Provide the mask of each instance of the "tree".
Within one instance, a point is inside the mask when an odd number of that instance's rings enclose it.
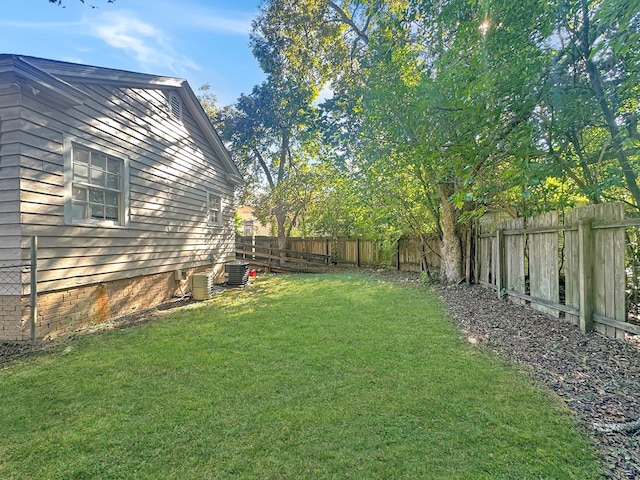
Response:
[[[549,18],[542,2],[484,2],[450,1],[445,2],[410,2],[405,6],[386,10],[369,37],[369,54],[364,64],[368,76],[356,95],[363,99],[358,111],[365,119],[363,125],[372,141],[371,150],[377,145],[387,145],[397,159],[403,160],[403,169],[414,174],[421,184],[430,215],[442,236],[443,278],[448,284],[462,278],[462,248],[460,222],[473,210],[480,209],[506,186],[484,183],[490,173],[499,169],[513,169],[513,158],[532,151],[528,123],[536,106],[545,74],[545,56],[535,40],[542,38],[538,18]]]
[[[553,74],[550,78],[548,95],[542,107],[547,119],[543,126],[549,158],[559,164],[590,200],[596,202],[606,199],[624,200],[640,209],[640,189],[637,183],[637,172],[640,165],[640,137],[637,126],[640,110],[638,99],[638,86],[640,82],[640,14],[632,2],[621,0],[606,2],[581,0],[576,2],[561,1],[557,4],[554,41],[550,47],[554,53]]]
[[[257,24],[264,35],[255,45],[264,69],[300,87],[302,81],[312,96],[328,82],[335,96],[322,106],[326,137],[334,147],[335,179],[351,178],[351,186],[339,181],[340,189],[364,198],[372,219],[384,212],[383,218],[392,218],[397,229],[433,229],[441,235],[443,258],[442,278],[449,284],[462,278],[462,228],[465,221],[496,205],[506,205],[515,214],[528,214],[581,201],[597,202],[610,198],[622,198],[636,206],[640,205],[637,181],[639,143],[640,15],[630,0],[587,0],[546,2],[542,0],[396,0],[268,0]],[[324,188],[325,199],[336,202],[338,189]],[[341,221],[320,215],[326,225],[341,229]],[[355,196],[346,194],[348,204]]]
[[[333,106],[343,106],[343,111],[333,115],[335,130],[351,132],[351,139],[336,135],[342,142],[337,148],[351,151],[354,172],[369,179],[369,191],[381,192],[380,184],[390,189],[375,198],[384,198],[390,209],[396,208],[395,217],[420,231],[430,222],[442,236],[443,277],[448,283],[460,280],[462,259],[459,225],[465,213],[478,205],[478,191],[487,199],[491,193],[488,185],[482,185],[483,174],[527,143],[523,134],[539,93],[532,85],[540,81],[541,51],[535,40],[540,38],[536,17],[543,13],[543,5],[535,0],[524,2],[486,1],[481,5],[463,0],[441,2],[395,1],[388,2],[345,0],[338,2],[318,0],[297,1],[273,0],[267,3],[273,8],[271,16],[264,17],[266,23],[273,22],[277,31],[287,32],[286,41],[277,42],[284,71],[296,70],[299,76],[317,83],[329,74],[336,101]],[[309,41],[302,41],[294,32],[302,30]],[[498,68],[506,77],[492,75]],[[495,151],[496,144],[501,144],[502,151]],[[431,221],[424,221],[425,212]]]
[[[241,96],[235,106],[222,113],[223,137],[232,144],[232,150],[248,179],[246,200],[254,206],[259,217],[274,216],[277,228],[279,248],[286,249],[286,240],[312,196],[313,184],[311,163],[314,145],[313,123],[314,111],[309,99],[309,92],[290,83],[270,77],[264,83],[254,88],[251,94]]]
[[[316,15],[315,4],[288,0],[272,0],[264,5],[253,24],[251,43],[254,55],[267,75],[267,80],[254,88],[251,94],[241,96],[233,108],[221,115],[225,138],[232,143],[236,155],[249,177],[246,199],[255,207],[259,217],[273,216],[277,229],[279,248],[284,249],[292,229],[302,221],[311,202],[318,199],[320,187],[317,174],[319,149],[317,124],[317,107],[313,104],[327,76],[326,63],[312,56],[295,55],[291,46],[313,44],[314,49],[327,50],[327,35],[315,35],[305,27],[305,20]],[[300,28],[290,28],[284,19],[294,19]],[[324,30],[331,31],[336,27],[328,25]]]

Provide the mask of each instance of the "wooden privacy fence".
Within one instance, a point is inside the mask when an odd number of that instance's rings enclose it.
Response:
[[[434,234],[422,238],[416,237],[401,237],[397,243],[397,254],[396,258],[392,259],[391,265],[400,270],[420,272],[439,272],[441,264],[440,251],[440,241],[438,236]]]
[[[495,288],[500,296],[505,296],[517,303],[530,303],[533,308],[556,317],[562,316],[585,331],[594,330],[611,337],[624,338],[626,333],[640,334],[640,325],[630,323],[627,314],[627,272],[625,266],[626,228],[640,225],[640,219],[626,219],[623,204],[614,203],[582,207],[568,212],[552,212],[531,218],[494,222],[488,218],[480,220],[476,241],[476,271],[480,283]]]

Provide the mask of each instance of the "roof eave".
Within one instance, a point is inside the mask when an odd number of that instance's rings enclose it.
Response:
[[[183,100],[189,111],[195,119],[224,165],[226,170],[225,180],[228,182],[235,185],[242,185],[244,182],[242,175],[212,124],[208,116],[191,88],[186,80],[184,80],[181,91],[185,94]]]
[[[12,72],[16,77],[24,82],[26,86],[31,87],[31,91],[35,96],[42,92],[47,94],[57,102],[70,107],[84,104],[84,93],[78,89],[64,81],[56,77],[25,61],[19,57],[14,56],[3,59],[0,65],[0,72]]]

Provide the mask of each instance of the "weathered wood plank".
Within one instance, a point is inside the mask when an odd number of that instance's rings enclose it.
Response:
[[[525,251],[524,246],[524,235],[504,235],[505,249],[506,289],[525,294],[526,285],[524,255]],[[520,218],[502,223],[502,227],[506,233],[507,231],[524,228],[524,218]],[[525,304],[521,298],[513,297],[512,302],[518,304]]]
[[[579,257],[578,232],[570,231],[564,232],[564,258],[565,298],[565,304],[569,307],[574,307],[579,305],[579,263],[578,265]],[[566,211],[564,217],[564,221],[565,225],[574,225],[576,222],[576,216],[575,211]],[[571,313],[564,316],[570,323],[579,324],[579,318]]]
[[[480,278],[482,282],[491,283],[492,279],[491,277],[492,267],[491,255],[493,248],[493,237],[489,238],[480,238]]]
[[[594,325],[593,318],[593,265],[594,237],[591,228],[592,218],[584,218],[579,221],[579,226],[577,242],[578,254],[578,268],[579,274],[578,279],[579,313],[573,316],[578,318],[578,323],[582,332],[585,333],[591,331]]]
[[[579,252],[579,239],[577,231],[565,231],[565,285],[566,305],[578,308],[580,304],[580,291],[579,284],[581,275],[578,252]],[[584,219],[595,219],[595,210],[593,205],[589,205],[565,213],[565,224],[575,227]],[[581,324],[578,316],[567,315],[567,320],[577,325]]]
[[[615,306],[614,302],[615,294],[615,284],[614,251],[613,231],[610,229],[598,231],[597,235],[601,235],[602,246],[603,250],[604,266],[603,272],[604,276],[604,285],[607,287],[607,291],[602,291],[603,295],[604,317],[615,318]],[[612,218],[612,212],[611,204],[602,204],[604,218]],[[606,325],[606,335],[615,337],[615,327]]]
[[[530,255],[530,284],[531,296],[559,304],[558,246],[558,232],[550,233],[536,233],[529,235]],[[558,212],[550,212],[530,219],[528,223],[533,227],[557,226],[558,222]],[[533,304],[533,308],[558,318],[559,311],[550,307]]]
[[[627,321],[626,300],[626,272],[625,268],[626,242],[625,227],[611,228],[611,240],[614,254],[612,268],[615,272],[613,280],[613,287],[614,297],[612,301],[612,318],[618,321]],[[625,213],[623,204],[613,204],[611,214],[613,220],[623,220]],[[615,338],[625,338],[625,331],[615,326]]]

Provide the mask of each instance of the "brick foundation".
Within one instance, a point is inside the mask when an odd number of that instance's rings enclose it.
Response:
[[[60,291],[39,293],[37,298],[38,314],[36,325],[36,335],[38,339],[50,338],[70,333],[82,327],[105,322],[110,319],[153,307],[168,301],[175,296],[190,291],[190,276],[198,271],[211,271],[211,268],[183,270],[183,279],[178,282],[174,271],[170,272],[78,287]],[[0,296],[0,341],[20,342],[29,340],[30,335],[29,324],[29,296],[14,296]],[[217,266],[214,270],[218,281],[222,278],[223,266]]]
[[[0,341],[24,341],[29,340],[30,333],[28,325],[29,313],[29,297],[16,295],[4,295],[0,297]]]

